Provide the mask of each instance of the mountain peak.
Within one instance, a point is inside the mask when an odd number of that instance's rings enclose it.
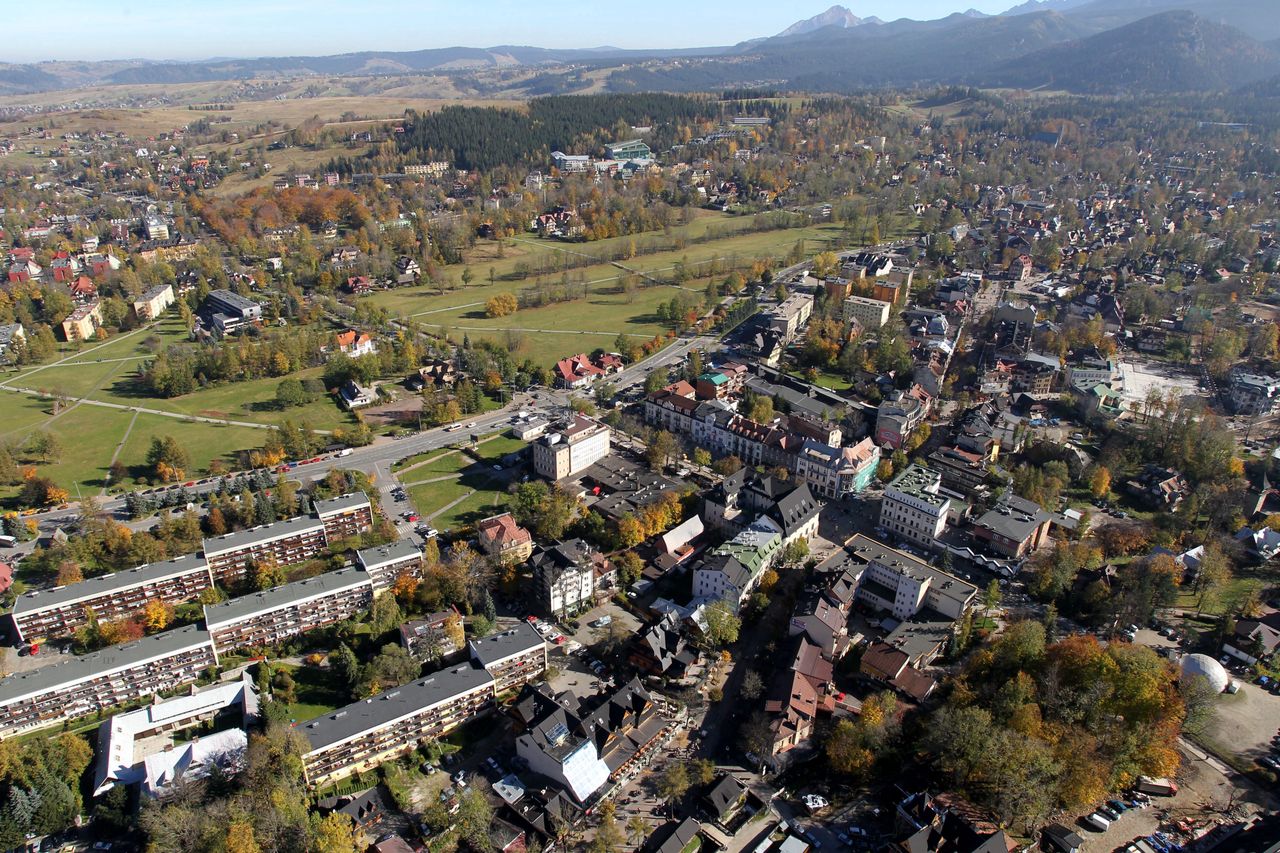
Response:
[[[869,19],[865,21],[852,13],[848,8],[838,5],[834,5],[822,13],[796,23],[779,33],[777,37],[784,37],[798,35],[815,31],[827,27],[833,26],[846,29],[869,23],[879,23],[878,19]]]

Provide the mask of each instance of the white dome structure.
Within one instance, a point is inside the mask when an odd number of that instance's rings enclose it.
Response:
[[[1230,678],[1226,670],[1218,661],[1207,655],[1201,654],[1191,654],[1183,657],[1180,664],[1181,672],[1181,680],[1185,682],[1197,676],[1202,677],[1210,684],[1215,693],[1222,693],[1230,683]]]

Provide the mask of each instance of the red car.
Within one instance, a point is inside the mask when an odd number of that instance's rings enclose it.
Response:
[[[415,523],[419,520],[419,516],[415,514],[408,515],[407,521],[411,523]]]

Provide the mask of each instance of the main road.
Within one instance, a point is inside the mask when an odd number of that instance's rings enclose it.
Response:
[[[374,475],[381,488],[389,490],[393,482],[390,467],[400,459],[453,445],[465,436],[486,435],[500,431],[508,424],[512,411],[533,405],[542,408],[568,407],[573,394],[569,391],[540,389],[535,396],[525,392],[516,392],[509,403],[499,410],[474,417],[474,425],[450,432],[443,427],[421,431],[400,439],[381,437],[369,445],[353,449],[345,456],[334,453],[323,454],[317,461],[298,465],[287,473],[290,479],[303,482],[321,478],[334,469],[358,469]],[[620,391],[644,382],[648,374],[658,369],[668,369],[684,360],[692,350],[713,344],[716,339],[711,336],[684,337],[653,355],[628,367],[613,377],[612,381]],[[79,515],[79,505],[73,502],[64,507],[31,515],[45,531],[70,523]],[[121,518],[126,514],[124,497],[114,497],[100,502],[101,510]],[[187,490],[194,495],[201,495],[217,489],[220,477],[208,477]],[[25,543],[8,555],[28,553],[34,544]]]

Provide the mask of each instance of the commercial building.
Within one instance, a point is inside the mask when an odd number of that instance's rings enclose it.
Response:
[[[590,157],[586,155],[573,155],[558,151],[551,153],[552,166],[562,174],[580,173],[587,171],[590,166]]]
[[[297,517],[204,540],[203,552],[215,579],[221,584],[234,585],[243,581],[250,565],[269,561],[279,565],[287,565],[307,560],[320,554],[326,546],[325,525],[318,519],[307,517]]]
[[[33,670],[8,676],[0,682],[0,738],[62,722],[172,689],[196,680],[205,669],[217,665],[217,654],[209,632],[194,626],[187,626]]]
[[[814,300],[812,295],[803,293],[794,293],[782,302],[770,313],[770,328],[777,333],[785,340],[793,338],[809,319],[812,314]]]
[[[632,160],[650,160],[653,156],[650,147],[640,139],[615,142],[605,146],[605,155],[607,159],[623,161]]]
[[[587,609],[594,605],[596,567],[607,561],[582,539],[575,539],[546,548],[539,547],[529,560],[533,572],[534,596],[540,611],[548,615],[561,616]]]
[[[355,492],[316,502],[314,508],[314,514],[322,522],[327,540],[331,542],[358,535],[370,529],[372,522],[372,508],[368,497],[362,492]]]
[[[517,688],[542,676],[547,668],[547,643],[527,622],[521,621],[512,629],[483,638],[473,639],[469,642],[470,658],[490,673],[495,681],[494,687],[498,695]]]
[[[593,740],[577,729],[577,721],[568,710],[551,699],[539,694],[542,698],[537,716],[532,719],[527,728],[516,740],[516,754],[527,763],[530,770],[553,780],[567,791],[580,803],[584,803],[609,781],[609,768],[601,758]]]
[[[213,578],[204,558],[196,556],[185,556],[179,558],[96,577],[50,590],[30,592],[16,597],[11,616],[20,642],[28,643],[36,640],[69,636],[87,622],[90,609],[98,621],[110,621],[135,614],[153,600],[174,604],[191,600],[213,585]]]
[[[812,491],[823,497],[831,499],[842,499],[861,492],[869,485],[874,477],[881,458],[880,449],[869,437],[851,447],[838,448],[806,438],[795,459],[796,477],[808,484]]]
[[[150,288],[142,293],[133,303],[133,308],[137,319],[144,322],[154,320],[176,301],[172,285],[162,284]]]
[[[1254,416],[1271,413],[1280,399],[1280,378],[1244,372],[1238,370],[1231,373],[1229,387],[1229,401],[1232,412],[1239,415]]]
[[[246,669],[238,681],[223,682],[166,700],[155,702],[137,710],[114,715],[102,723],[99,729],[94,776],[94,796],[101,796],[117,784],[141,784],[142,790],[151,795],[159,795],[177,779],[203,776],[209,766],[232,764],[247,745],[245,730],[258,716],[259,699],[251,674]],[[185,730],[207,722],[226,718],[231,713],[237,717],[238,726],[212,736],[197,737],[178,747],[160,743],[157,736]],[[218,736],[239,734],[230,745]]]
[[[88,340],[93,338],[102,323],[102,319],[100,307],[101,303],[97,300],[79,306],[61,322],[65,340],[69,342]]]
[[[606,426],[590,418],[578,415],[568,424],[543,436],[532,445],[534,470],[540,476],[550,480],[557,481],[581,471],[608,455],[610,451],[611,430]]]
[[[200,313],[210,329],[220,334],[224,334],[250,324],[260,322],[262,317],[262,310],[260,305],[229,290],[221,289],[212,291],[207,295],[200,309]]]
[[[877,330],[888,321],[892,307],[890,303],[881,300],[858,296],[849,296],[843,302],[843,318],[846,324],[856,320],[865,330]]]
[[[875,440],[878,445],[893,450],[898,449],[927,416],[931,400],[928,394],[917,386],[908,392],[896,390],[887,395],[878,406],[875,430]]]
[[[942,475],[923,466],[911,464],[887,486],[883,497],[879,519],[879,526],[893,535],[929,550],[938,547],[937,540],[943,531],[952,508],[952,499],[941,491]]]
[[[896,620],[906,621],[929,609],[944,619],[955,620],[960,618],[977,596],[977,587],[973,584],[934,568],[923,561],[859,534],[845,545],[853,563],[862,566],[857,596],[860,600],[891,613]]]
[[[370,576],[375,592],[380,592],[391,587],[399,576],[406,573],[420,577],[422,568],[422,552],[412,540],[400,539],[387,545],[359,550],[355,553],[357,562]]]
[[[530,532],[517,524],[509,512],[481,520],[476,526],[479,546],[482,551],[504,563],[521,563],[529,559],[533,551],[533,541]]]
[[[980,517],[975,524],[973,535],[976,540],[986,543],[990,549],[1003,556],[1015,559],[1024,557],[1043,545],[1048,539],[1049,530],[1053,515],[1034,502],[1011,494],[1005,494],[998,503]]]
[[[373,596],[373,584],[369,573],[361,569],[351,568],[323,574],[263,591],[233,598],[221,603],[204,607],[205,624],[219,650],[225,652],[242,648],[269,646],[314,629],[352,618],[370,606]]]
[[[309,748],[303,759],[305,777],[310,787],[322,787],[355,773],[370,770],[385,761],[397,758],[414,750],[420,742],[438,739],[464,723],[495,708],[494,678],[486,670],[467,664],[444,670],[355,703],[299,725],[295,729],[306,739]]]

